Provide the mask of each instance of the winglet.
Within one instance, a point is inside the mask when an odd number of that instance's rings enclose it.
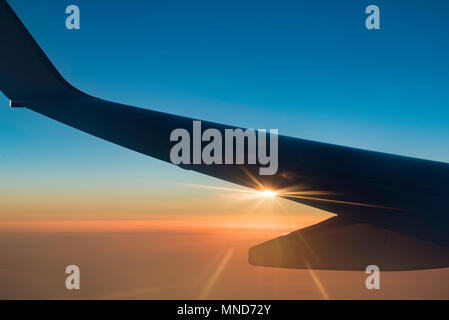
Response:
[[[0,43],[2,43],[2,49],[0,52],[0,89],[11,101],[11,106],[23,106],[23,102],[45,99],[73,97],[85,95],[67,82],[56,69],[32,37],[6,1],[7,0],[0,0]]]

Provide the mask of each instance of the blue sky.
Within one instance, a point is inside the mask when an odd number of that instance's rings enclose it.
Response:
[[[202,119],[247,127],[278,128],[280,134],[380,151],[449,162],[449,1],[192,1],[38,1],[10,0],[8,1],[63,76],[78,88],[92,95],[114,101]],[[85,189],[87,180],[92,190],[108,184],[120,182],[121,187],[143,186],[152,190],[172,190],[171,186],[161,187],[161,181],[173,180],[214,184],[216,180],[176,169],[171,166],[84,134],[25,109],[8,109],[8,99],[0,95],[0,189],[16,188],[17,192],[33,187],[44,188],[49,185]],[[365,30],[365,7],[370,4],[378,5],[381,12],[381,30]],[[65,29],[65,7],[71,4],[79,5],[81,13],[81,30]]]

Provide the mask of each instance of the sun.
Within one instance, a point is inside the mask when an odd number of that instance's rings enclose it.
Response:
[[[267,189],[265,190],[259,192],[261,193],[259,193],[261,197],[270,198],[272,198],[276,196],[278,194],[274,191],[272,191]]]

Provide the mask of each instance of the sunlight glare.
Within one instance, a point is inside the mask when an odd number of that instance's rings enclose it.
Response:
[[[274,197],[278,194],[274,191],[272,191],[267,189],[265,190],[264,190],[260,192],[260,196],[268,198],[270,198]]]

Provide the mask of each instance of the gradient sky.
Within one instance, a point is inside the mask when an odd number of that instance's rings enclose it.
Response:
[[[9,0],[10,4],[63,76],[74,85],[90,94],[114,101],[202,119],[248,127],[279,129],[280,134],[447,162],[449,158],[449,43],[448,39],[449,3],[445,1],[375,1],[381,11],[381,31],[367,31],[364,25],[366,1],[262,1],[165,1],[161,2],[139,1],[41,1]],[[9,109],[7,98],[0,94],[0,187],[1,219],[145,218],[151,214],[180,213],[180,207],[189,212],[212,214],[229,210],[215,205],[219,192],[187,188],[174,182],[229,186],[223,182],[179,169],[82,133],[25,109]],[[65,29],[65,7],[73,3],[79,5],[81,12],[81,30]],[[291,212],[307,209],[296,204]]]

